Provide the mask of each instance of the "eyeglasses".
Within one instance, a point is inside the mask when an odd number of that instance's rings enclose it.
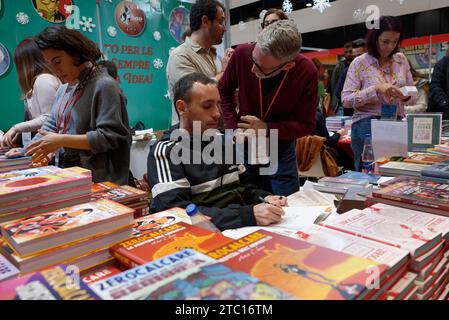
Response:
[[[279,19],[276,19],[272,20],[265,20],[262,25],[262,28],[264,28],[278,21],[279,21]]]
[[[261,73],[266,77],[268,77],[281,69],[286,65],[289,61],[283,63],[279,66],[277,67],[273,70],[267,73],[255,62],[252,56],[252,51],[250,54],[249,52],[249,57],[254,65],[258,68]]]

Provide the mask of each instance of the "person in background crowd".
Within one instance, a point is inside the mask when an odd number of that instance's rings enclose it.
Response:
[[[443,120],[449,120],[449,55],[441,59],[435,66],[432,75],[431,81],[429,86],[430,88],[430,96],[434,105],[436,111],[443,113]]]
[[[52,73],[49,66],[45,61],[41,51],[35,42],[32,37],[27,37],[16,46],[13,57],[16,66],[17,74],[25,106],[25,121],[14,125],[8,130],[0,141],[1,147],[17,147],[23,143],[19,139],[21,134],[27,132],[34,133],[38,131],[46,120],[55,99],[55,94],[61,83],[59,79]]]
[[[399,50],[399,45],[404,36],[399,19],[392,16],[381,16],[379,20],[379,29],[373,29],[368,32],[366,40],[367,52],[354,60],[350,65],[342,93],[342,100],[345,108],[354,108],[354,113],[351,131],[351,146],[353,150],[356,170],[360,170],[360,162],[365,138],[367,134],[371,135],[371,119],[380,119],[382,103],[393,104],[398,107],[397,113],[399,118],[403,118],[405,114],[404,104],[409,103],[414,103],[414,100],[410,101],[411,97],[404,96],[400,91],[400,87],[413,85],[413,79],[407,59]]]
[[[330,83],[330,87],[332,98],[331,104],[333,109],[336,114],[342,113],[341,106],[341,101],[337,98],[336,93],[336,89],[338,81],[340,77],[341,72],[343,71],[345,67],[349,66],[353,59],[352,52],[352,41],[344,43],[344,58],[337,63],[333,71]]]
[[[261,26],[261,30],[273,23],[280,20],[288,20],[288,16],[282,10],[275,8],[271,8],[266,11],[262,20]]]
[[[30,145],[26,147],[28,155],[32,155],[33,163],[46,164],[53,154],[56,154],[57,163],[62,167],[79,166],[92,170],[92,178],[94,182],[110,181],[120,184],[128,183],[131,139],[129,130],[128,117],[124,98],[121,94],[116,81],[109,76],[105,69],[96,65],[102,54],[96,44],[78,31],[67,28],[61,25],[53,25],[44,29],[36,38],[36,42],[54,73],[66,84],[61,86],[56,93],[55,102],[49,117]]]
[[[326,91],[323,80],[324,76],[324,71],[325,69],[319,59],[315,58],[312,58],[312,62],[313,62],[318,71],[317,73],[318,81],[318,98],[319,96],[318,105],[318,109],[322,111],[324,111],[323,104],[324,99],[326,96]]]
[[[366,51],[366,44],[364,39],[357,39],[352,42],[352,56],[350,60],[352,60],[357,57],[365,53]],[[341,93],[343,89],[347,74],[349,68],[348,64],[341,73],[340,77],[337,84],[336,89],[335,95],[336,95],[340,103],[341,103]],[[353,109],[345,108],[344,107],[343,115],[346,116],[352,116],[353,114]]]
[[[348,155],[345,151],[338,147],[338,142],[341,137],[347,135],[347,130],[344,128],[339,129],[339,130],[331,135],[329,133],[326,126],[326,118],[324,114],[319,110],[317,110],[316,115],[316,126],[313,135],[320,136],[326,138],[325,145],[333,149],[331,153],[335,160],[338,166],[342,166],[346,170],[354,170],[354,162],[351,156]]]
[[[421,113],[426,112],[428,106],[429,96],[429,82],[427,76],[415,70],[410,60],[408,60],[410,66],[410,70],[413,77],[414,83],[418,91],[418,95],[416,98],[416,102],[412,105],[405,105],[405,110],[406,114],[415,113]]]
[[[189,73],[198,72],[202,73],[209,77],[219,80],[225,70],[234,49],[229,48],[225,50],[224,56],[221,61],[221,67],[217,62],[217,55],[214,45],[222,44],[223,36],[226,30],[226,20],[224,7],[218,0],[198,0],[192,6],[190,12],[190,27],[191,35],[185,39],[185,42],[176,48],[170,56],[167,64],[166,75],[168,80],[169,92],[170,97],[173,97],[172,89],[174,85],[180,78]],[[176,112],[172,104],[172,116],[171,125],[177,124],[179,120]]]
[[[318,83],[317,70],[311,61],[299,53],[302,43],[302,38],[293,20],[282,20],[274,23],[265,28],[259,33],[256,43],[239,45],[236,49],[223,76],[218,84],[221,98],[221,109],[227,128],[244,130],[251,129],[257,132],[265,129],[269,135],[271,128],[278,131],[278,154],[277,171],[271,176],[259,176],[260,167],[256,165],[248,165],[248,169],[257,180],[258,186],[263,189],[279,195],[287,196],[299,190],[299,182],[295,148],[296,139],[310,134],[315,127],[315,114],[318,101]],[[238,87],[239,113],[236,112],[236,105],[233,100],[234,94]]]
[[[265,191],[258,189],[253,185],[243,184],[241,178],[245,173],[245,166],[227,162],[220,159],[220,164],[214,163],[206,163],[202,155],[200,163],[191,163],[192,155],[197,153],[204,155],[204,150],[212,144],[217,145],[216,140],[223,136],[214,136],[217,129],[220,116],[219,103],[220,97],[215,80],[200,73],[192,73],[181,78],[174,86],[174,103],[180,119],[179,128],[179,134],[187,133],[190,139],[186,147],[178,138],[178,133],[171,137],[177,127],[172,127],[160,140],[150,147],[150,151],[148,155],[148,177],[152,190],[153,199],[150,210],[156,212],[176,207],[184,208],[191,203],[197,204],[200,212],[211,217],[211,221],[221,230],[257,225],[266,226],[280,221],[284,212],[279,206],[286,206],[288,200],[284,197],[274,196]],[[222,157],[227,157],[224,143],[220,143]],[[193,129],[196,123],[201,127],[200,137]],[[172,152],[181,146],[183,155],[181,159],[179,152]],[[213,137],[213,142],[202,138],[206,136]],[[196,144],[192,139],[198,139],[203,143]],[[188,155],[187,162],[183,160],[186,153]]]

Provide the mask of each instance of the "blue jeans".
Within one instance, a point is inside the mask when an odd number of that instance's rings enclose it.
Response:
[[[296,153],[296,141],[289,141],[287,142],[280,142],[278,150],[278,166],[275,174],[270,176],[266,175],[260,175],[259,171],[262,166],[258,165],[252,165],[244,164],[252,177],[252,181],[261,189],[268,191],[275,195],[287,196],[298,191],[299,191],[299,180]]]
[[[351,147],[353,151],[354,155],[354,163],[356,171],[361,171],[361,166],[360,168],[362,154],[365,140],[366,134],[371,134],[371,121],[374,117],[368,117],[370,118],[365,118],[358,121],[352,124],[351,131]]]

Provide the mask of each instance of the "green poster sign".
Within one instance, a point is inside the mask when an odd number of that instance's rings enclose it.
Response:
[[[141,120],[147,128],[158,130],[168,128],[170,124],[171,108],[167,93],[167,85],[165,69],[171,49],[179,45],[182,33],[188,24],[188,6],[180,1],[156,0],[136,0],[132,1],[110,0],[60,0],[58,9],[45,7],[46,1],[36,0],[0,0],[0,92],[2,100],[0,111],[0,129],[7,129],[14,124],[23,120],[23,104],[20,100],[20,91],[12,56],[15,47],[24,37],[35,35],[52,23],[63,23],[78,30],[97,43],[107,59],[115,62],[118,67],[120,86],[128,99],[128,110],[131,127]],[[1,73],[2,62],[6,64],[6,58],[2,58],[2,51],[7,52],[3,56],[9,57],[10,65]],[[71,4],[75,5],[71,12],[65,12],[64,7]]]

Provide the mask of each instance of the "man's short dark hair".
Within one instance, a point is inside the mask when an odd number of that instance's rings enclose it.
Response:
[[[344,48],[351,48],[352,46],[352,41],[349,41],[344,44]]]
[[[212,84],[216,85],[216,81],[212,78],[208,77],[201,73],[192,73],[184,76],[176,82],[173,88],[173,102],[176,111],[179,117],[179,114],[176,108],[176,101],[181,100],[185,101],[187,104],[190,103],[190,91],[196,82],[200,83],[204,85]]]
[[[353,41],[352,42],[352,47],[355,48],[365,47],[366,43],[364,39],[358,38],[360,39],[357,39]]]
[[[117,79],[118,73],[117,65],[114,62],[106,60],[101,60],[98,64],[98,65],[103,67],[106,68],[106,69],[108,73],[113,79]]]
[[[192,33],[200,29],[202,22],[202,17],[205,16],[212,22],[216,19],[217,11],[217,7],[221,7],[224,11],[225,10],[224,6],[220,2],[216,0],[198,0],[191,6],[189,18],[190,20],[190,29]]]

